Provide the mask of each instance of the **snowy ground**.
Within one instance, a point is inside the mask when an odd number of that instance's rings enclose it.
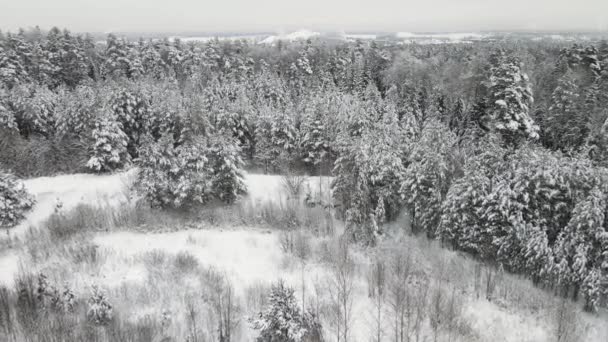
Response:
[[[17,226],[7,230],[0,236],[0,284],[12,284],[14,275],[18,272],[19,260],[14,250],[3,250],[1,246],[9,241],[22,240],[29,227],[36,227],[50,216],[59,203],[63,211],[68,211],[80,204],[86,204],[104,206],[114,206],[122,204],[129,195],[127,189],[132,184],[137,170],[131,170],[127,172],[101,176],[88,174],[63,175],[52,177],[43,177],[25,180],[24,184],[26,188],[36,199],[36,204],[27,214],[25,219]],[[284,202],[290,197],[289,193],[285,190],[281,176],[271,175],[247,174],[245,178],[249,193],[244,200],[260,205],[266,202]],[[331,177],[308,177],[303,188],[302,196],[309,191],[314,194],[319,192],[319,189],[328,189],[331,181]]]
[[[302,272],[296,260],[282,251],[278,241],[280,232],[261,229],[256,229],[225,227],[224,229],[202,230],[189,229],[172,232],[148,234],[123,231],[95,234],[91,242],[100,252],[103,257],[99,267],[84,270],[77,276],[69,275],[75,287],[86,288],[95,282],[120,292],[129,284],[145,285],[150,276],[149,270],[141,260],[145,255],[159,251],[172,256],[184,251],[196,258],[201,265],[214,267],[228,275],[239,295],[244,295],[246,290],[257,284],[267,285],[281,278],[298,290],[301,283]],[[29,225],[37,225],[52,213],[58,201],[62,203],[64,211],[81,203],[117,205],[127,196],[125,190],[134,177],[134,171],[106,176],[76,175],[49,177],[26,180],[24,185],[37,197],[37,203],[24,222],[6,234],[12,238],[21,238]],[[464,315],[476,334],[479,341],[551,341],[552,326],[547,317],[531,311],[503,307],[483,299],[468,298],[465,304]],[[246,199],[255,203],[269,201],[282,201],[288,198],[281,176],[257,175],[246,175],[249,194]],[[370,315],[371,302],[367,295],[365,273],[355,281],[354,294],[353,341],[367,341],[370,334]],[[11,286],[15,275],[22,263],[28,263],[25,253],[18,248],[4,248],[0,246],[0,284]],[[600,318],[588,315],[584,341],[605,342],[608,335],[608,324]],[[329,271],[324,265],[313,260],[305,266],[305,287],[312,292],[316,285],[322,284]],[[22,266],[27,268],[60,270],[66,260],[50,258],[42,264],[31,264]],[[330,178],[324,177],[319,182],[319,178],[309,178],[304,191],[315,192],[329,187]],[[449,256],[458,260],[458,256],[450,251]],[[359,256],[365,264],[365,256],[359,251]]]

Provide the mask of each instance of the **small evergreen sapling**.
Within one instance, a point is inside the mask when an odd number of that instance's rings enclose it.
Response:
[[[23,184],[17,180],[15,176],[9,173],[0,170],[0,227],[5,228],[9,228],[15,226],[18,222],[24,218],[24,213],[33,206],[35,202],[33,198],[26,190]]]

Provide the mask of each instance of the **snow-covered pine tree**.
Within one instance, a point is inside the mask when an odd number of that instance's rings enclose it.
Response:
[[[126,57],[129,62],[127,72],[127,77],[132,79],[137,78],[143,76],[145,71],[143,65],[141,56],[141,52],[136,46],[130,45],[128,49],[128,53]]]
[[[138,154],[138,149],[140,145],[140,137],[145,134],[144,130],[144,123],[149,107],[148,101],[139,89],[135,89],[138,85],[133,83],[131,87],[122,87],[113,89],[110,101],[112,110],[114,115],[121,124],[124,132],[128,137],[128,151],[132,158],[136,158]]]
[[[131,62],[129,58],[129,47],[126,40],[113,34],[108,34],[106,42],[105,59],[101,67],[102,69],[102,75],[109,78],[116,77],[124,77],[128,75],[131,68]]]
[[[605,167],[608,166],[608,109],[604,109],[603,114],[605,122],[599,124],[599,129],[593,133],[592,138],[590,141],[590,145],[591,147],[589,153],[590,158],[600,165]]]
[[[13,113],[19,129],[20,134],[27,137],[33,134],[39,134],[47,136],[52,135],[54,128],[54,108],[56,101],[56,94],[44,86],[39,86],[32,83],[19,85],[11,89],[5,102],[5,107]]]
[[[211,172],[211,187],[213,195],[217,198],[226,203],[234,203],[239,197],[247,192],[247,188],[244,179],[244,172],[243,174],[244,163],[241,156],[241,151],[235,139],[231,137],[226,137],[220,133],[210,136],[209,141],[209,146],[207,154],[208,161]]]
[[[160,83],[150,84],[146,92],[146,97],[148,100],[147,109],[142,111],[143,115],[141,119],[142,125],[141,129],[143,133],[151,135],[154,140],[158,140],[162,135],[169,134],[173,135],[177,142],[181,144],[179,137],[182,132],[180,121],[184,119],[186,115],[186,110],[184,100],[176,84],[161,82]]]
[[[276,156],[281,155],[276,153],[276,149],[272,142],[271,129],[273,117],[273,109],[266,106],[259,109],[259,113],[256,117],[254,133],[255,139],[255,149],[254,158],[255,162],[263,168],[265,173],[279,169],[279,161]]]
[[[164,135],[156,142],[147,137],[139,156],[138,163],[140,169],[136,184],[137,188],[145,197],[153,207],[170,208],[179,208],[208,203],[212,195],[211,170],[206,154],[207,145],[203,138],[197,137],[180,146],[176,147],[175,142],[172,135]]]
[[[0,83],[10,89],[17,84],[23,82],[27,81],[28,75],[24,66],[17,53],[10,47],[6,40],[0,40]]]
[[[217,130],[223,130],[231,133],[233,137],[237,139],[242,150],[245,155],[251,156],[253,149],[254,142],[253,133],[253,109],[246,93],[232,88],[228,85],[225,89],[221,89],[220,93],[214,95],[216,105],[215,109],[216,113],[212,119],[212,123]]]
[[[439,234],[442,240],[450,243],[453,247],[479,256],[484,259],[491,259],[496,255],[492,243],[494,238],[487,226],[487,222],[484,216],[486,208],[486,200],[492,191],[493,177],[504,169],[504,158],[505,152],[496,140],[489,136],[480,140],[471,151],[467,151],[468,158],[464,168],[464,176],[456,180],[450,187],[442,206],[442,213]]]
[[[80,85],[72,90],[62,87],[56,89],[57,97],[57,101],[55,107],[55,134],[58,136],[73,134],[77,136],[89,135],[95,124],[95,114],[104,104],[99,94],[104,91],[97,91],[92,87],[88,85]]]
[[[52,67],[52,77],[51,82],[53,87],[63,84],[73,88],[88,76],[89,66],[87,62],[87,58],[86,53],[83,48],[83,41],[72,35],[68,30],[61,31],[55,27],[48,32],[45,47],[45,51],[47,51],[47,57]]]
[[[7,34],[5,46],[9,49],[14,52],[14,56],[19,65],[21,65],[24,69],[24,75],[20,82],[27,82],[31,81],[31,68],[33,67],[32,52],[32,47],[24,35],[24,32],[21,28],[17,34]]]
[[[331,184],[334,200],[345,220],[347,229],[351,239],[365,245],[375,245],[378,232],[374,228],[369,220],[371,215],[374,211],[374,205],[372,201],[368,175],[369,165],[368,156],[365,152],[369,142],[363,139],[363,136],[352,137],[346,131],[342,131],[338,138],[336,146],[337,155],[332,173],[334,177]]]
[[[500,50],[497,55],[493,56],[492,65],[490,71],[490,94],[489,98],[490,112],[490,117],[492,121],[493,127],[502,137],[505,143],[510,146],[517,146],[522,139],[537,139],[539,129],[530,116],[529,113],[533,100],[531,84],[527,75],[522,70],[521,62],[515,57],[511,56],[507,56]]]
[[[449,126],[450,130],[454,132],[458,137],[463,136],[467,128],[467,123],[468,119],[467,114],[467,109],[464,100],[461,98],[459,98],[453,108],[451,116],[449,118]]]
[[[585,299],[585,306],[587,310],[593,311],[597,310],[602,297],[607,295],[608,285],[606,276],[608,267],[608,226],[607,222],[608,206],[607,199],[608,192],[604,189],[597,187],[590,192],[588,197],[577,203],[572,213],[570,220],[565,228],[560,232],[555,245],[555,277],[558,284],[568,292],[573,291],[575,296],[580,292]]]
[[[405,170],[403,156],[403,135],[398,124],[396,112],[392,110],[388,110],[381,121],[376,122],[372,125],[363,127],[359,134],[353,136],[348,129],[342,130],[339,135],[336,147],[338,156],[334,164],[332,187],[334,199],[340,206],[346,222],[346,228],[352,239],[365,245],[373,245],[381,231],[378,223],[395,217],[401,208],[402,201],[399,191]],[[375,216],[382,211],[383,217]]]
[[[300,144],[303,155],[303,159],[307,164],[317,166],[327,159],[330,152],[331,139],[327,127],[327,121],[329,114],[323,110],[327,107],[320,102],[324,100],[320,97],[313,97],[307,102],[304,110],[304,114],[300,130]]]
[[[33,206],[35,202],[34,198],[28,193],[24,186],[15,176],[10,173],[0,170],[0,228],[11,228],[20,222],[24,217],[24,213]]]
[[[548,114],[544,121],[544,138],[553,148],[560,149],[567,149],[578,148],[586,140],[587,130],[587,118],[581,114],[578,106],[579,96],[579,90],[572,77],[571,73],[567,73],[558,80],[558,85],[552,95]]]
[[[525,272],[539,280],[542,268],[528,269],[527,260],[537,259],[548,252],[544,250],[525,249],[533,230],[540,229],[546,236],[548,248],[553,248],[560,232],[567,224],[576,202],[600,182],[588,160],[571,159],[554,152],[526,147],[517,151],[508,161],[509,165],[505,172],[497,177],[491,193],[486,200],[485,218],[494,238],[493,242],[497,250],[496,258],[512,271]],[[537,238],[545,238],[537,234]]]
[[[56,72],[55,68],[52,64],[48,57],[48,53],[45,49],[42,41],[35,41],[32,46],[32,65],[29,73],[33,79],[40,84],[49,86],[53,85],[52,77]]]
[[[400,193],[401,184],[406,172],[406,151],[408,150],[410,141],[407,132],[403,131],[398,121],[397,117],[396,110],[389,105],[385,110],[380,121],[376,122],[373,129],[369,133],[368,143],[369,144],[367,153],[370,159],[369,178],[372,191],[372,200],[376,204],[375,213],[375,218],[378,223],[394,219],[398,215],[402,208],[404,203]],[[377,215],[382,212],[382,216]]]
[[[139,49],[141,52],[141,63],[145,74],[156,79],[161,79],[164,77],[166,66],[163,60],[160,55],[159,48],[155,42],[151,40],[143,42],[145,41],[140,40],[139,45]]]
[[[273,341],[290,342],[321,341],[321,326],[315,316],[309,313],[302,313],[299,305],[296,301],[293,289],[285,285],[283,281],[279,281],[277,284],[273,284],[268,301],[268,305],[266,309],[255,317],[249,319],[251,325],[254,329],[259,331],[259,335],[256,339],[257,342],[275,342]]]
[[[260,108],[260,112],[256,120],[255,137],[255,158],[259,163],[265,167],[265,171],[282,171],[281,168],[286,166],[296,159],[298,152],[299,145],[298,140],[298,133],[295,126],[293,110],[289,109],[283,110],[265,106]]]
[[[415,142],[407,161],[408,165],[404,173],[403,180],[400,191],[402,197],[410,207],[412,214],[412,226],[415,231],[424,231],[431,237],[436,236],[440,221],[442,204],[453,181],[461,176],[462,170],[462,154],[459,150],[457,137],[445,124],[433,119],[428,119],[420,134],[419,140]]]
[[[18,133],[19,131],[16,119],[14,113],[9,109],[9,105],[5,102],[8,102],[8,96],[7,92],[4,87],[0,87],[0,129],[17,132]]]
[[[92,152],[92,156],[86,164],[87,168],[95,172],[110,172],[121,168],[129,164],[130,160],[130,156],[127,150],[128,138],[122,129],[122,125],[116,118],[109,115],[104,115],[97,118],[95,123],[95,127],[92,132],[93,143]]]
[[[153,207],[174,208],[181,208],[205,204],[213,198],[229,203],[233,202],[247,190],[243,179],[243,165],[236,142],[231,138],[223,137],[220,132],[207,137],[196,135],[190,135],[182,142],[178,143],[171,134],[165,134],[155,143],[151,137],[147,136],[138,161],[140,169],[137,182],[137,186]]]

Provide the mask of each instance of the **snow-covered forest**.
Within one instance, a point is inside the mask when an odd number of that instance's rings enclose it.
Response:
[[[608,297],[608,44],[604,41],[571,42],[523,39],[482,40],[464,44],[408,44],[387,40],[340,40],[323,37],[260,44],[246,40],[181,41],[177,38],[131,41],[111,33],[103,43],[88,36],[54,28],[47,32],[36,29],[0,33],[0,221],[8,236],[0,242],[0,258],[19,255],[21,266],[0,289],[0,339],[12,341],[361,341],[606,341]],[[96,200],[68,205],[43,196],[60,190],[36,191],[32,181],[79,173],[82,188],[106,176],[123,183],[120,204]],[[204,263],[224,251],[209,240],[229,249],[233,243],[259,255],[260,262],[281,264],[281,271],[251,275],[236,263],[234,279]],[[108,285],[99,276],[109,263],[130,265],[124,283]],[[482,316],[500,312],[543,322],[536,335],[529,322],[484,323]],[[161,243],[179,238],[189,252],[181,252]],[[34,224],[27,219],[43,206],[51,209]],[[157,248],[132,247],[142,253],[126,252],[140,240]],[[122,310],[111,296],[132,304]],[[187,289],[198,280],[202,283],[194,295]],[[148,284],[124,285],[143,276]],[[228,240],[221,236],[220,228],[235,235]],[[233,261],[219,259],[218,264],[232,267]],[[256,243],[276,246],[258,251]],[[153,302],[158,291],[164,302]]]

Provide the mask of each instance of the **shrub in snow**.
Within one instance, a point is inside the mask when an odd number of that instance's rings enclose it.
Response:
[[[22,183],[18,181],[14,175],[6,172],[0,171],[0,227],[7,228],[15,226],[24,216],[24,212],[31,208],[34,203],[34,199],[25,189]]]
[[[99,287],[94,285],[92,289],[91,295],[88,301],[88,305],[87,316],[88,321],[97,325],[106,325],[111,322],[113,315],[113,308],[103,291]]]
[[[50,283],[45,275],[41,273],[38,277],[38,285],[36,291],[36,296],[42,309],[50,309],[56,312],[64,313],[73,312],[75,304],[75,296],[73,292],[69,287],[65,286],[63,291],[58,290],[54,285]]]
[[[294,295],[294,289],[287,287],[281,280],[272,287],[268,301],[268,305],[265,311],[259,313],[257,317],[249,319],[253,329],[260,331],[256,341],[260,342],[272,342],[279,341],[286,342],[317,341],[322,341],[321,326],[315,316],[309,313],[302,313]]]
[[[122,167],[129,163],[130,157],[127,151],[128,138],[122,129],[122,125],[112,118],[106,117],[102,117],[98,119],[92,132],[94,142],[92,156],[87,163],[87,168],[97,172],[103,172],[112,171]]]

